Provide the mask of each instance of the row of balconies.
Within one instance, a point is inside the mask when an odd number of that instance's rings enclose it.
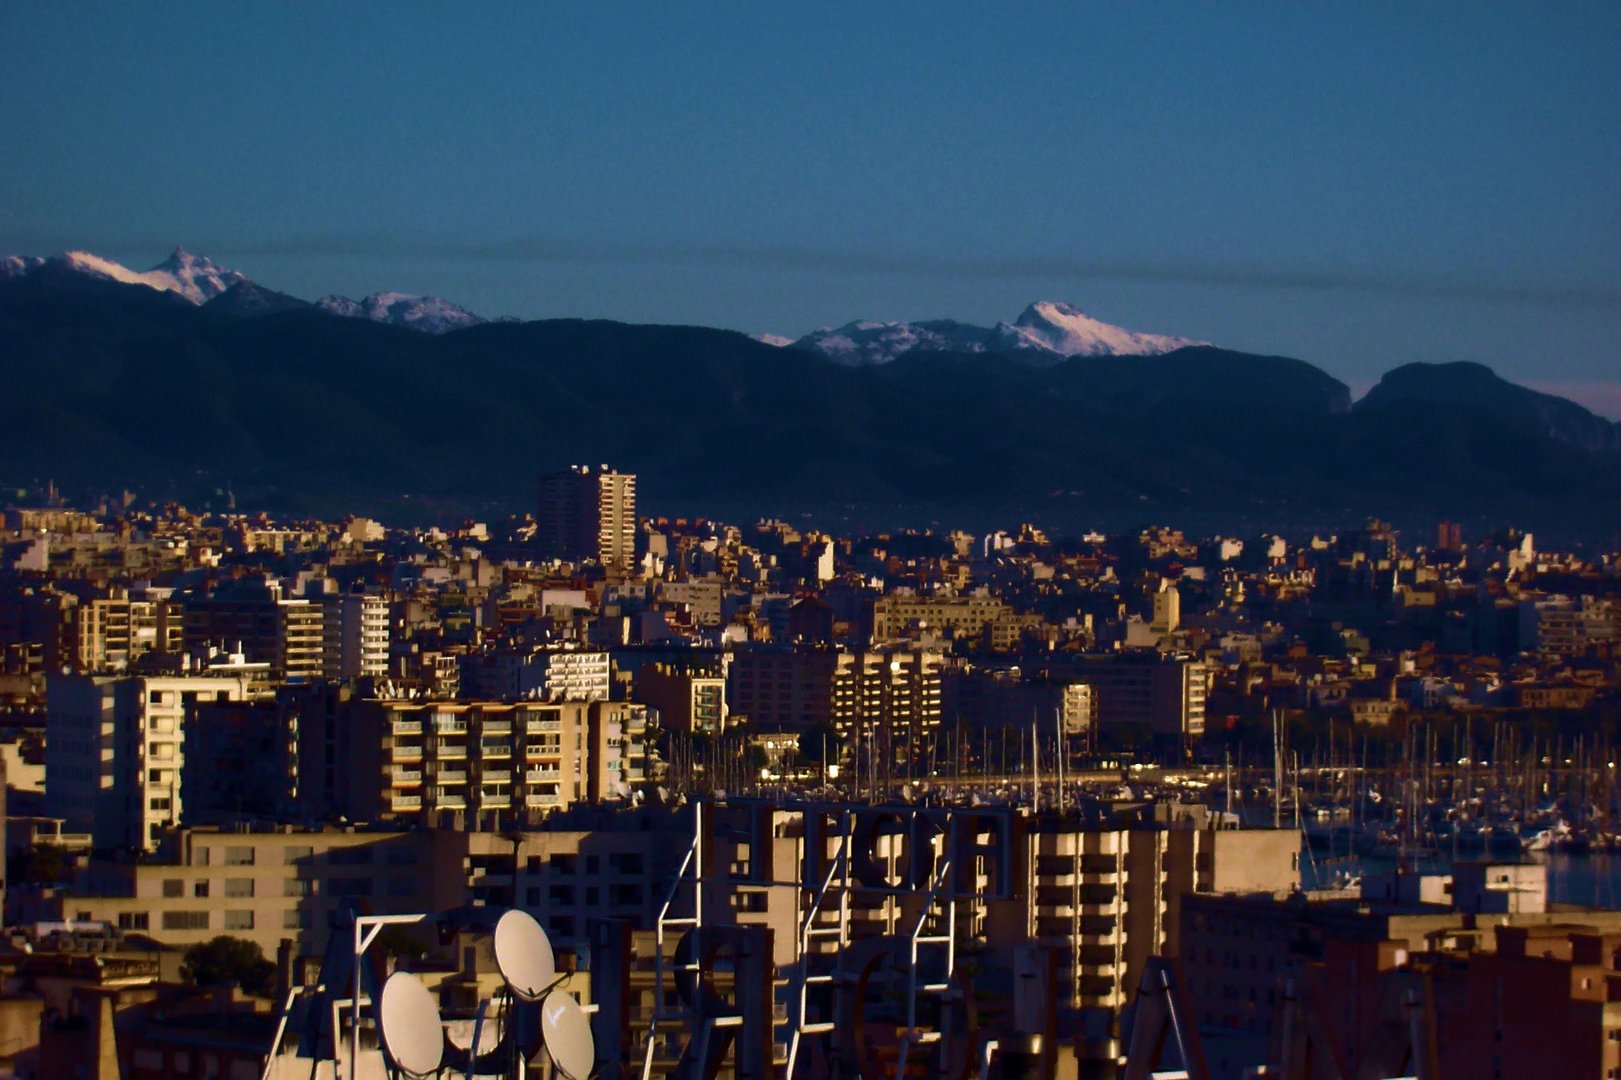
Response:
[[[439,809],[463,809],[468,805],[466,793],[444,789],[435,789],[429,797],[432,806]],[[514,797],[511,792],[478,792],[478,805],[485,809],[499,809],[513,806]],[[393,793],[389,801],[390,809],[395,812],[419,809],[424,805],[424,795]],[[562,805],[562,795],[557,793],[531,793],[523,795],[523,805],[530,808],[544,808]]]

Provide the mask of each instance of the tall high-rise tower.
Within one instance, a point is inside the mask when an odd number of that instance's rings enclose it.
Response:
[[[634,565],[636,530],[635,497],[635,475],[612,471],[608,466],[580,466],[541,475],[538,483],[536,540],[542,556],[576,561],[594,559],[604,565],[628,569]]]

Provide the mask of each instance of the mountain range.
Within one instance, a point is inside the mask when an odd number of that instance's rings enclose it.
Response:
[[[691,512],[773,513],[854,505],[913,515],[1013,515],[1048,521],[1200,520],[1220,529],[1353,519],[1364,514],[1545,519],[1608,536],[1621,520],[1621,432],[1577,404],[1514,385],[1476,364],[1402,365],[1354,405],[1345,384],[1301,359],[1256,355],[1111,327],[1058,303],[1035,303],[1013,323],[983,329],[952,322],[855,324],[780,347],[728,330],[576,320],[486,321],[442,301],[379,292],[363,301],[309,302],[274,291],[183,251],[145,272],[83,254],[0,260],[0,357],[11,392],[0,399],[0,487],[43,478],[108,492],[122,486],[198,502],[231,488],[241,504],[286,512],[364,510],[396,517],[526,510],[537,470],[601,460],[638,473],[645,507]]]
[[[1154,356],[1208,343],[1177,337],[1132,331],[1105,323],[1066,303],[1039,301],[1028,306],[1013,323],[999,322],[993,327],[981,327],[950,320],[911,322],[854,321],[837,328],[822,328],[792,343],[846,365],[861,366],[886,363],[915,350],[940,352],[1003,353],[1033,366],[1053,365],[1073,356]],[[786,339],[770,337],[771,343],[786,343]]]
[[[245,315],[262,314],[311,304],[261,287],[236,270],[225,269],[178,246],[169,258],[147,271],[134,271],[114,261],[84,251],[71,251],[47,258],[36,256],[11,256],[0,259],[0,280],[42,273],[51,276],[74,273],[101,280],[141,286],[173,294],[200,306],[222,300],[217,309]],[[337,316],[360,318],[437,334],[478,324],[486,320],[446,300],[397,292],[377,292],[358,301],[338,295],[327,295],[312,305]],[[223,296],[240,286],[240,292],[227,300]]]

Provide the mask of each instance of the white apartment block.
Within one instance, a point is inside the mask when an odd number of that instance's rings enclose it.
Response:
[[[335,594],[322,597],[321,604],[324,612],[323,639],[324,668],[327,678],[387,677],[389,668],[391,639],[389,602],[381,596],[356,594]]]
[[[46,805],[51,816],[63,819],[66,831],[91,834],[96,848],[156,849],[160,833],[181,821],[181,772],[184,766],[185,725],[193,704],[199,701],[243,701],[251,695],[249,676],[129,677],[53,676],[47,688]]]
[[[527,651],[499,650],[465,656],[461,664],[461,691],[464,696],[493,700],[606,701],[611,696],[612,672],[609,653],[603,650],[553,647]]]

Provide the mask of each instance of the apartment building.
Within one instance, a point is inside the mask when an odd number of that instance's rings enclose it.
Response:
[[[612,667],[608,651],[570,646],[548,646],[524,650],[498,649],[468,654],[460,658],[460,693],[469,697],[494,700],[594,701],[608,700],[612,689]]]
[[[115,590],[111,596],[80,601],[73,611],[73,649],[75,670],[88,673],[123,671],[133,662],[150,653],[177,654],[182,650],[181,616],[179,606],[162,599],[133,599],[124,590]]]
[[[1578,656],[1594,645],[1621,640],[1621,603],[1608,597],[1551,595],[1525,598],[1519,604],[1519,643],[1523,650],[1551,658]]]
[[[183,812],[181,785],[187,725],[199,702],[241,702],[253,695],[249,675],[228,676],[140,677],[52,676],[47,684],[46,747],[46,804],[49,815],[64,819],[66,831],[91,833],[95,847],[151,851],[157,846],[162,831],[180,824]]]
[[[870,956],[881,938],[905,940],[917,926],[954,928],[957,964],[971,966],[988,988],[1012,976],[1015,954],[1030,947],[1052,956],[1056,1006],[1100,1018],[1104,1028],[1132,998],[1148,958],[1178,951],[1183,902],[1195,892],[1287,892],[1299,886],[1299,836],[1291,831],[1214,829],[1200,807],[1092,807],[1092,812],[1038,813],[1005,807],[934,808],[733,802],[706,809],[704,919],[715,923],[770,927],[778,977],[826,971],[836,955]],[[919,954],[924,964],[942,962],[931,943]]]
[[[401,830],[182,831],[169,861],[97,866],[83,891],[46,898],[48,916],[103,921],[182,948],[220,933],[249,938],[271,955],[284,937],[306,956],[322,952],[331,916],[364,895],[377,913],[442,912],[470,905],[521,907],[540,919],[561,954],[590,952],[590,991],[611,1013],[610,1029],[638,1039],[658,1003],[673,1000],[675,987],[657,983],[655,931],[667,897],[676,896],[672,918],[692,914],[692,873],[704,878],[699,922],[706,927],[771,930],[769,963],[747,990],[772,1000],[773,1042],[789,1038],[795,976],[855,964],[906,938],[931,906],[953,933],[957,964],[988,1023],[1005,1008],[1020,956],[1053,956],[1055,1007],[1109,1024],[1129,998],[1148,956],[1180,947],[1181,908],[1192,889],[1286,891],[1298,882],[1296,833],[1210,829],[1194,808],[1106,807],[1035,814],[1021,808],[872,807],[734,800],[696,808],[572,809],[547,819],[545,827],[478,831],[438,828]],[[688,925],[668,926],[664,939],[665,975]],[[832,1057],[854,1052],[848,1028],[828,1033]],[[941,944],[925,943],[920,962],[938,963]],[[702,840],[699,858],[680,873],[695,837]],[[624,984],[616,980],[615,960],[632,964]],[[605,947],[617,931],[626,948]],[[808,917],[819,932],[802,937]],[[928,880],[943,884],[931,897]]]
[[[300,830],[289,829],[264,832],[182,830],[170,859],[93,864],[85,888],[40,900],[35,915],[102,923],[147,935],[169,946],[182,949],[223,934],[250,940],[273,958],[282,939],[292,939],[301,953],[321,955],[335,914],[360,902],[381,914],[440,910],[463,903],[465,874],[442,880],[435,872],[446,860],[434,858],[434,832],[374,832],[335,828]]]
[[[1053,661],[1049,666],[1053,676],[1088,684],[1092,689],[1094,714],[1099,730],[1129,726],[1148,730],[1156,744],[1165,749],[1184,746],[1203,735],[1210,674],[1205,662],[1187,656],[1161,653],[1150,649],[1137,649],[1099,655],[1088,654]]]
[[[352,697],[325,688],[305,694],[284,694],[280,721],[297,774],[296,805],[308,814],[339,815],[356,822],[495,827],[535,820],[578,803],[623,800],[647,774],[647,709],[633,702],[527,702],[394,700]]]
[[[282,939],[292,939],[298,954],[319,956],[325,948],[333,916],[361,901],[377,914],[442,912],[473,904],[497,909],[518,905],[538,917],[559,949],[581,949],[587,942],[587,923],[594,918],[617,918],[651,928],[690,834],[690,825],[668,810],[563,815],[561,828],[502,833],[433,829],[281,828],[266,830],[184,829],[177,834],[170,857],[139,862],[94,863],[84,888],[31,900],[28,914],[34,918],[100,922],[183,949],[223,933],[252,941],[273,958]]]
[[[200,653],[212,647],[242,652],[249,660],[268,663],[273,680],[317,679],[325,675],[327,656],[323,605],[318,601],[285,598],[278,582],[245,580],[223,586],[210,595],[188,597],[183,601],[182,646],[189,653]]]
[[[1437,1006],[1450,999],[1459,1011],[1451,1038],[1443,1033],[1454,1022],[1440,1015],[1444,1063],[1453,1039],[1475,1044],[1481,1055],[1472,1060],[1485,1068],[1447,1066],[1441,1076],[1533,1075],[1509,1060],[1532,1051],[1528,1044],[1511,1051],[1503,1045],[1503,994],[1516,995],[1533,981],[1513,974],[1525,967],[1524,941],[1554,940],[1553,954],[1563,950],[1568,980],[1570,934],[1621,934],[1621,912],[1572,907],[1547,910],[1545,866],[1458,864],[1456,876],[1399,874],[1364,883],[1361,896],[1193,895],[1182,899],[1180,952],[1188,1013],[1204,1034],[1214,1076],[1237,1076],[1247,1067],[1277,1058],[1287,1005],[1299,1001],[1296,1015],[1287,1022],[1297,1027],[1312,1017],[1334,1017],[1344,1027],[1318,1036],[1345,1042],[1339,1050],[1358,1076],[1364,1074],[1358,1055],[1369,1054],[1381,1039],[1370,1020],[1378,1015],[1392,976],[1423,967]],[[1438,993],[1437,979],[1447,970],[1457,974],[1460,955],[1477,979],[1475,1003],[1462,1007],[1455,992]],[[1554,1027],[1580,1015],[1566,993],[1548,1015]],[[1491,1065],[1493,1041],[1474,1037],[1471,1027],[1497,1027],[1496,1044],[1502,1059]],[[1505,934],[1522,949],[1516,958],[1488,959],[1487,954],[1504,949]],[[1539,1012],[1538,992],[1521,998],[1514,1011]],[[1605,1072],[1566,1071],[1550,1065],[1544,1075],[1605,1076]],[[1597,1053],[1606,1036],[1585,1039],[1583,1053]],[[1602,1007],[1610,1017],[1621,1018],[1616,1004]],[[1621,1027],[1617,1018],[1604,1031]],[[1417,964],[1426,953],[1433,961]]]
[[[321,597],[323,645],[323,669],[327,678],[338,679],[385,676],[389,673],[390,650],[392,637],[390,604],[386,598],[371,594],[330,594]]]
[[[592,560],[624,570],[634,566],[636,533],[635,475],[615,472],[606,465],[596,466],[578,465],[565,470],[543,474],[537,484],[536,544],[543,557],[574,561]]]
[[[726,729],[729,712],[726,697],[726,678],[721,675],[688,671],[664,664],[642,666],[636,677],[633,690],[634,699],[656,710],[661,725],[665,730],[718,735]]]
[[[1078,736],[1090,730],[1094,723],[1093,689],[1085,683],[1022,679],[1018,671],[976,670],[947,671],[942,680],[944,716],[947,724],[961,724],[975,731],[999,732],[1005,729],[1026,732],[1032,722],[1039,724],[1043,733],[1050,734],[1056,721],[1065,735]]]
[[[821,647],[797,647],[789,649],[746,649],[735,654],[727,683],[732,713],[745,715],[757,731],[802,731],[830,724],[844,738],[885,733],[898,743],[924,739],[938,728],[941,717],[941,654],[921,649],[895,648],[855,650]]]
[[[942,637],[978,639],[988,624],[1012,613],[1006,602],[991,596],[952,596],[930,597],[891,595],[873,602],[873,642],[879,643],[899,640],[924,627]]]

